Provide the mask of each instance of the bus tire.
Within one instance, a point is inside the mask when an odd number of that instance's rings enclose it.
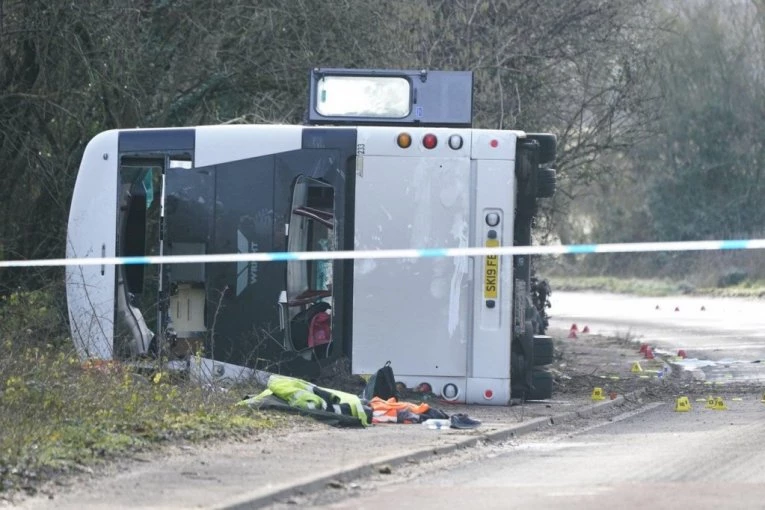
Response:
[[[538,168],[537,185],[537,198],[549,198],[555,195],[557,184],[556,170],[551,168]]]
[[[553,386],[553,377],[551,373],[545,370],[535,369],[532,378],[532,387],[526,394],[526,400],[544,400],[552,398]]]
[[[557,154],[557,138],[554,134],[540,133],[534,133],[532,134],[527,134],[527,138],[535,140],[539,144],[538,159],[539,165],[551,165],[555,162]]]
[[[535,335],[534,338],[533,348],[534,366],[542,366],[551,364],[554,360],[554,343],[551,337],[544,335]]]

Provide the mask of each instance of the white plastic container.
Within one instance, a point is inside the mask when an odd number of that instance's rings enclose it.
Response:
[[[448,419],[429,419],[421,423],[423,426],[429,429],[448,429],[451,425],[451,421]]]

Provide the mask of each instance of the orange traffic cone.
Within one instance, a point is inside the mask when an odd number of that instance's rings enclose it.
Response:
[[[678,306],[676,306],[674,310],[675,312],[679,312],[680,311]]]
[[[641,343],[640,348],[638,352],[641,354],[644,354],[649,347],[649,345],[645,343]]]
[[[644,354],[645,359],[655,359],[655,357],[652,348],[649,346],[647,346],[647,347]]]
[[[679,357],[683,359],[684,359],[688,356],[687,355],[684,349],[679,349],[677,355]]]
[[[586,324],[582,330],[582,333],[585,334],[586,334],[590,333],[590,329]]]
[[[578,338],[575,330],[573,329],[571,330],[570,331],[568,337],[570,339],[574,339]]]
[[[578,327],[576,323],[573,323],[570,329],[570,331],[579,332]]]

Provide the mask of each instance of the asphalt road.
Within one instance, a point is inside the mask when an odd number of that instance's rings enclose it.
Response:
[[[556,292],[552,294],[551,327],[566,331],[575,323],[580,330],[586,325],[593,333],[633,339],[637,342],[644,342],[674,355],[682,348],[690,359],[680,364],[686,368],[700,370],[708,381],[765,381],[765,301],[751,299],[696,297],[673,297],[649,298],[610,294],[570,292]]]
[[[680,365],[711,380],[748,382],[756,388],[762,382],[761,392],[736,395],[729,386],[709,386],[725,395],[728,410],[705,410],[705,403],[692,400],[690,412],[675,412],[675,401],[651,404],[641,412],[575,429],[537,437],[527,436],[508,444],[491,447],[460,462],[412,469],[391,478],[378,477],[359,484],[355,489],[334,495],[326,494],[311,502],[313,506],[336,509],[380,508],[393,505],[408,508],[485,508],[586,509],[595,508],[656,509],[697,508],[765,508],[765,403],[760,402],[765,385],[765,363],[755,363],[765,357],[765,303],[752,300],[687,297],[673,298],[640,298],[618,295],[558,292],[553,294],[552,327],[563,332],[576,322],[580,331],[586,324],[594,334],[634,339],[671,355],[683,348],[691,358]],[[582,334],[575,342],[587,342]]]
[[[326,502],[321,507],[335,509],[419,508],[424,509],[462,508],[607,509],[668,509],[687,508],[734,509],[765,508],[765,420],[765,405],[750,395],[746,400],[729,402],[726,411],[704,410],[704,403],[692,402],[691,412],[675,412],[673,404],[657,404],[642,413],[591,427],[582,431],[535,440],[529,437],[495,448],[468,462],[422,476],[410,473],[410,480],[389,481],[378,486],[362,484],[353,496],[338,502]]]

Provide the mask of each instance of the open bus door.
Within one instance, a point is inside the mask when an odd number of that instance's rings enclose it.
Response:
[[[333,263],[329,260],[294,260],[287,263],[286,288],[280,303],[285,342],[292,350],[303,353],[305,357],[325,358],[330,354],[332,341],[333,279]],[[334,190],[332,186],[319,180],[299,175],[295,182],[289,223],[287,224],[288,252],[331,251],[336,250],[334,204]]]
[[[167,197],[164,240],[167,255],[233,253],[328,251],[348,248],[350,231],[342,228],[347,206],[344,200],[350,179],[345,174],[346,162],[352,155],[331,143],[355,133],[350,130],[335,130],[327,136],[327,130],[295,126],[289,128],[302,134],[304,148],[235,160],[222,160],[214,164],[189,168],[168,169],[166,176]],[[192,346],[193,351],[219,362],[303,376],[318,375],[318,361],[342,352],[343,310],[345,265],[343,261],[311,261],[291,260],[268,262],[243,261],[215,264],[175,264],[168,268],[166,282],[168,292],[167,341]],[[241,143],[266,146],[273,135],[263,128],[242,139]]]

